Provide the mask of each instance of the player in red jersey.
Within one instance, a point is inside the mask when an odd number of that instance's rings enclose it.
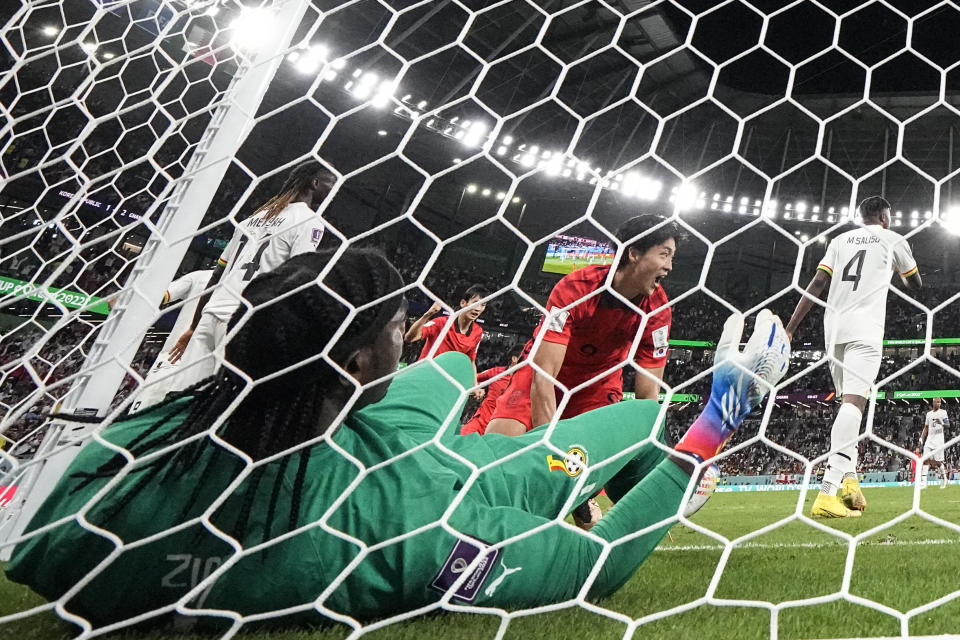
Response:
[[[404,336],[404,341],[408,343],[425,340],[418,361],[429,356],[433,357],[449,351],[455,351],[467,354],[475,363],[477,355],[477,350],[483,334],[483,330],[476,321],[483,312],[486,305],[484,298],[489,294],[482,286],[474,284],[465,291],[460,301],[460,310],[457,314],[442,321],[431,319],[443,308],[439,302],[435,302],[426,313],[413,323]],[[441,341],[434,352],[432,351],[437,340]]]
[[[622,373],[637,333],[642,332],[634,360],[648,375],[637,371],[635,390],[637,399],[656,399],[667,359],[669,334],[672,316],[667,296],[659,282],[672,271],[672,262],[681,233],[678,227],[657,215],[641,215],[628,220],[616,232],[617,239],[628,245],[610,280],[610,266],[588,266],[568,274],[556,284],[547,302],[547,314],[536,328],[535,337],[543,333],[543,341],[533,353],[533,362],[548,375],[537,374],[528,366],[513,374],[509,387],[500,398],[486,432],[517,436],[534,427],[549,423],[554,416],[562,393],[551,377],[570,389],[601,375],[595,382],[571,395],[561,417],[567,418],[622,400]],[[604,288],[609,279],[611,288],[641,310],[641,315]],[[533,341],[529,341],[526,350],[532,350]]]
[[[480,406],[470,420],[461,427],[461,434],[466,435],[472,433],[484,434],[487,426],[495,410],[498,399],[509,384],[511,378],[511,374],[495,378],[509,368],[514,366],[523,358],[524,346],[516,346],[508,352],[508,364],[504,366],[493,367],[481,372],[477,376],[478,385],[491,380],[486,390],[486,394]]]

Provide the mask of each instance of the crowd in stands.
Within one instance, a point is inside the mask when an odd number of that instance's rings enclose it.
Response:
[[[105,297],[122,287],[134,256],[125,249],[115,224],[80,228],[76,220],[68,231],[84,243],[78,257],[69,255],[73,240],[59,227],[36,226],[36,233],[4,245],[0,261],[0,275],[41,283],[61,268],[51,284]],[[22,411],[24,401],[29,398],[31,407],[6,429],[6,438],[18,441],[38,427],[38,417],[50,409],[67,387],[55,384],[76,373],[84,360],[96,325],[77,321],[62,329],[34,355],[30,351],[44,332],[36,325],[9,333],[0,340],[0,412]],[[541,315],[531,302],[511,290],[492,297],[481,319],[485,332],[476,363],[479,371],[502,364],[509,349],[528,340]],[[436,298],[457,309],[460,295],[469,285],[480,284],[492,293],[510,284],[514,274],[503,271],[437,262],[418,287],[408,292],[411,317],[419,316]],[[774,418],[766,427],[766,437],[807,457],[824,454],[833,407],[825,405],[809,409],[782,404]],[[672,339],[717,340],[729,309],[705,293],[699,292],[674,304]],[[802,471],[802,464],[768,447],[755,445],[728,455],[721,465],[726,473],[773,473]],[[873,430],[903,446],[912,446],[920,429],[901,425],[905,411],[918,413],[917,405],[880,403]],[[666,383],[678,387],[712,365],[713,349],[674,348],[665,375]],[[889,338],[924,337],[927,316],[891,293],[886,333]],[[926,361],[899,375],[885,389],[956,388],[949,371]],[[402,242],[380,245],[409,283],[421,277],[426,260],[416,247]],[[822,324],[815,310],[793,342],[808,350],[794,361],[793,373],[823,357],[814,351],[822,346]],[[874,443],[865,443],[861,460],[869,469],[903,470],[910,461]],[[785,387],[785,392],[833,390],[828,368],[824,362]],[[932,335],[954,337],[960,324],[960,300],[938,312]],[[520,281],[524,292],[543,305],[557,277],[538,274]],[[915,347],[885,353],[881,379],[915,361]],[[935,307],[955,293],[955,287],[928,287],[918,295],[921,302]],[[786,321],[800,295],[795,292],[778,297],[772,307]],[[141,349],[131,368],[142,374],[157,355],[155,346]],[[38,303],[22,301],[5,306],[1,312],[20,317],[34,313]],[[710,386],[709,375],[681,387],[678,391],[708,397]],[[956,347],[935,349],[935,354],[951,367],[960,368],[960,354]],[[406,344],[402,361],[411,364],[418,357],[422,344]],[[136,385],[134,377],[128,376],[116,399],[123,399]],[[49,388],[41,399],[36,399],[34,374]],[[624,389],[633,389],[633,368],[624,368]],[[742,307],[744,299],[763,299],[758,292],[742,292],[737,301]],[[26,355],[33,375],[23,366]]]

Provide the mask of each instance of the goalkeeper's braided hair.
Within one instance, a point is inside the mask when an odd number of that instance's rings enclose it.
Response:
[[[333,177],[319,162],[311,160],[303,163],[295,167],[286,178],[278,194],[271,198],[257,209],[257,213],[264,212],[264,220],[269,220],[277,215],[296,198],[312,188],[312,181],[319,178],[327,191],[331,190],[334,183]]]
[[[214,447],[193,494],[183,507],[183,517],[194,507],[214,464],[223,464],[225,456],[236,461],[238,472],[246,465],[201,434],[208,433],[245,389],[247,394],[217,431],[223,439],[257,461],[315,439],[323,399],[340,380],[339,372],[320,356],[302,365],[302,361],[321,354],[343,324],[350,320],[340,337],[329,347],[328,358],[342,367],[357,349],[371,345],[402,304],[402,279],[397,271],[378,250],[347,249],[322,279],[318,275],[334,259],[335,251],[302,254],[253,280],[242,295],[253,307],[241,307],[230,321],[230,331],[236,331],[226,347],[226,360],[241,373],[223,365],[215,376],[137,415],[138,419],[155,414],[157,419],[125,447],[135,458],[193,437],[194,441],[133,469],[139,476],[109,510],[99,513],[97,520],[110,520],[147,484],[194,467],[204,453]],[[234,526],[239,533],[244,529],[265,468],[260,466],[249,477]],[[296,527],[307,461],[312,447],[306,446],[293,453],[299,457],[288,526]],[[93,472],[73,474],[82,478],[75,492],[97,479],[113,476],[127,464],[123,456],[115,455]],[[279,464],[270,495],[264,540],[268,539],[287,461]],[[380,301],[350,317],[348,308],[318,284],[318,280],[355,308]],[[160,434],[160,427],[186,411],[186,416],[180,426]],[[187,405],[173,403],[185,396],[193,398]],[[142,473],[153,467],[158,473]]]

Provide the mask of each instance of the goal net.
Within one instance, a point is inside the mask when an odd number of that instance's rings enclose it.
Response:
[[[948,559],[960,541],[953,421],[960,393],[959,194],[954,194],[960,115],[952,98],[960,55],[949,43],[960,24],[960,7],[926,0],[580,0],[25,0],[0,7],[0,557],[16,562],[14,575],[0,579],[0,629],[39,627],[51,637],[100,634],[145,623],[172,634],[196,624],[229,635],[261,624],[333,626],[357,635],[382,630],[448,638],[572,632],[593,635],[733,633],[739,637],[891,636],[949,632],[959,608]],[[568,514],[604,487],[593,480],[619,457],[665,456],[707,404],[717,342],[731,312],[747,316],[746,341],[758,311],[769,307],[787,324],[833,238],[859,225],[858,203],[877,194],[889,202],[889,229],[908,239],[925,285],[919,294],[894,277],[887,293],[882,364],[870,391],[857,444],[857,474],[872,509],[834,522],[809,517],[831,449],[831,428],[840,407],[818,301],[793,337],[790,370],[717,456],[718,492],[696,516],[679,507],[613,540],[576,528]],[[484,411],[481,397],[519,374],[530,351],[511,364],[541,321],[562,332],[571,308],[549,315],[548,299],[562,277],[578,270],[620,265],[636,238],[616,237],[622,222],[649,212],[670,220],[684,235],[661,274],[672,324],[651,348],[667,360],[643,367],[641,332],[627,336],[631,354],[575,389],[558,382],[558,415],[529,447],[468,456],[457,438],[499,438],[454,433]],[[340,428],[378,385],[362,376],[378,363],[339,354],[369,318],[401,309],[406,340],[390,394],[412,393],[423,417],[408,419],[415,447],[374,461],[343,442],[352,436],[369,452],[376,433]],[[660,403],[636,441],[599,460],[559,436],[558,416],[613,373],[628,400],[654,382]],[[250,312],[238,324],[194,327],[217,347],[181,369],[163,368],[206,292],[213,305],[305,248],[329,258],[306,283],[275,282],[277,294],[236,303]],[[242,445],[225,435],[252,410],[243,400],[320,369],[344,383],[320,399],[298,389],[277,425],[322,415],[335,426],[281,446],[268,429]],[[552,515],[492,541],[465,532],[463,512],[496,472],[509,479],[510,504],[533,504],[558,491],[538,480],[544,470],[570,480]],[[174,509],[185,523],[131,536],[111,526],[189,463],[203,468]],[[328,331],[328,343],[293,360],[283,349],[258,377],[223,354],[253,331],[245,323],[298,340]],[[390,477],[406,499],[442,477],[417,468],[424,455],[455,477],[456,490],[422,522],[365,491]],[[214,372],[239,386],[231,402],[189,405],[186,426],[146,428],[169,414],[146,408]],[[136,582],[116,578],[148,549],[179,537],[216,538],[219,553],[170,552]],[[467,340],[476,325],[484,332],[473,354],[478,380],[439,356],[441,342]],[[597,592],[616,559],[650,542],[649,555],[618,589]],[[286,214],[260,221],[301,248],[276,254],[247,221],[279,201]],[[383,274],[336,275],[370,247],[396,268],[403,283]],[[489,599],[535,577],[563,581],[582,563],[582,576],[566,590],[527,589],[509,603]],[[537,543],[558,530],[583,542],[584,557],[563,557]],[[331,308],[298,330],[300,297],[312,285]],[[272,565],[314,534],[324,541],[300,569]],[[420,562],[416,580],[373,580],[374,566]],[[610,277],[599,284],[605,305],[636,309]],[[319,455],[350,478],[316,488]],[[225,595],[255,562],[264,571],[255,588]],[[16,550],[45,545],[46,566],[23,567]],[[76,554],[77,579],[56,576],[57,554]],[[530,454],[545,467],[523,479],[509,473]],[[297,206],[308,212],[296,232],[280,229]],[[427,326],[440,329],[438,343],[419,361]],[[858,281],[859,266],[837,265],[833,279]],[[249,261],[211,281],[225,257]],[[510,546],[530,552],[529,562],[509,567]],[[69,528],[64,547],[38,541]],[[324,569],[316,585],[303,584],[308,567]],[[637,312],[647,330],[657,309]],[[73,510],[50,511],[51,494]],[[597,495],[602,511],[620,496]],[[72,477],[83,486],[64,493],[62,483]]]

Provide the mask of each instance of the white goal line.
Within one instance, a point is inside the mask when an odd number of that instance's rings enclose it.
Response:
[[[791,543],[747,543],[739,545],[734,545],[734,549],[818,549],[832,547],[847,547],[848,543],[844,541],[825,543],[801,542]],[[960,544],[960,538],[938,538],[934,539],[900,540],[885,540],[874,542],[859,542],[857,546],[917,546],[940,545]],[[702,545],[661,545],[656,548],[654,552],[700,551],[705,550],[723,550],[726,545],[718,544],[704,544]]]

